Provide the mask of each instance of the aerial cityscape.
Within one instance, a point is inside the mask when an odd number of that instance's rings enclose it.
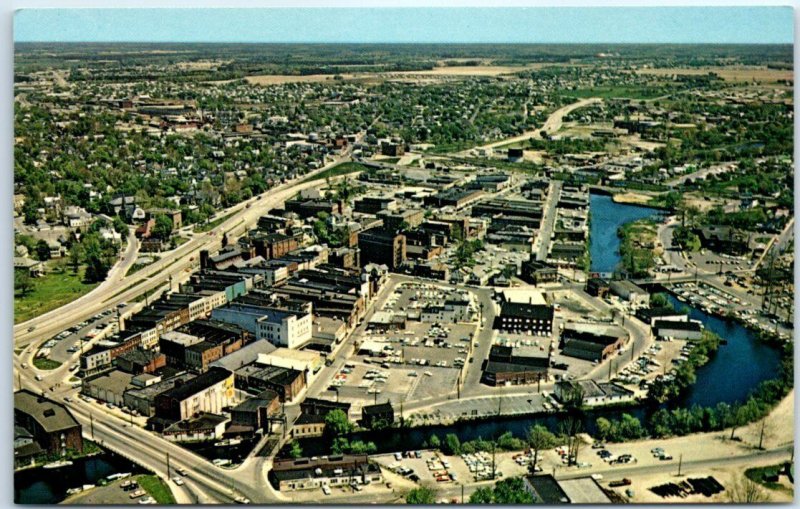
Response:
[[[536,44],[392,43],[54,42],[27,40],[14,44],[14,502],[24,504],[414,504],[787,503],[793,501],[794,121],[793,44]]]

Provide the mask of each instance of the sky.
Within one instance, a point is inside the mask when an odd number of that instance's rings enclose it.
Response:
[[[338,42],[389,43],[766,43],[793,43],[793,12],[791,7],[768,6],[706,7],[673,7],[589,7],[419,8],[359,8],[159,9],[23,9],[16,12],[14,19],[14,38],[16,42],[44,41],[57,42],[213,42],[334,43]]]

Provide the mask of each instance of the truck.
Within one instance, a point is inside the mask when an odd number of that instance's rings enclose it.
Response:
[[[632,484],[632,481],[628,478],[622,478],[624,479],[616,480],[609,482],[609,487],[615,487],[628,486]]]

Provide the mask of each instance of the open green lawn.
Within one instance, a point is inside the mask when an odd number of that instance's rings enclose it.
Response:
[[[344,162],[312,176],[306,178],[300,183],[312,182],[310,181],[325,179],[330,177],[331,178],[356,172],[364,171],[367,169],[363,164],[355,162]]]
[[[139,262],[135,263],[129,267],[127,273],[126,271],[126,276],[133,274],[142,269],[153,263],[154,262],[146,263],[137,263]]]
[[[670,94],[669,90],[658,88],[620,87],[615,87],[602,87],[582,89],[570,90],[564,91],[564,96],[579,98],[597,97],[606,99],[615,98],[644,99],[650,99],[663,96]]]
[[[169,487],[158,477],[154,475],[139,475],[137,480],[141,488],[145,490],[148,494],[154,498],[158,504],[175,504],[176,502],[174,497]]]
[[[48,358],[35,358],[33,361],[33,365],[38,369],[46,370],[50,370],[57,369],[63,363],[56,361],[52,360]]]
[[[84,283],[83,280],[85,267],[81,267],[76,275],[69,267],[63,272],[49,272],[44,276],[32,279],[32,289],[22,297],[19,292],[15,292],[14,307],[14,323],[20,323],[57,308],[74,300],[94,289],[98,283]]]
[[[215,228],[231,217],[235,212],[231,212],[227,214],[212,221],[207,224],[200,225],[194,228],[194,231],[198,233],[207,232]]]

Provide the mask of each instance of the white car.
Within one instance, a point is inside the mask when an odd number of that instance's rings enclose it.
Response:
[[[331,492],[330,488],[326,485],[322,486],[322,488],[323,493],[326,495],[326,496],[331,494]]]
[[[184,483],[183,479],[179,476],[174,476],[172,479],[173,482],[178,486],[183,486],[184,484]]]

